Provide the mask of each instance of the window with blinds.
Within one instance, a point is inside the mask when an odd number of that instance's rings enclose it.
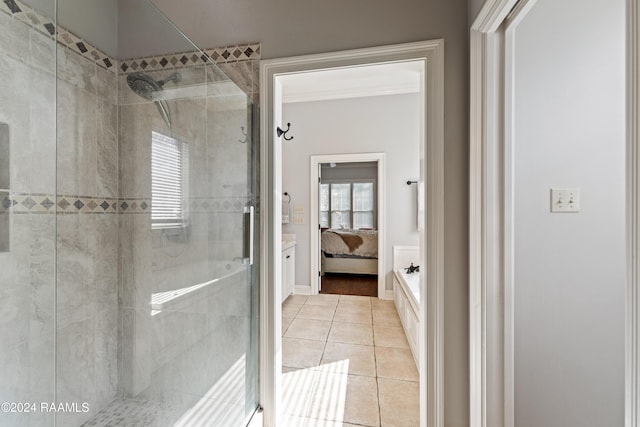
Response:
[[[357,229],[366,228],[376,228],[375,219],[375,187],[373,182],[345,182],[340,183],[326,183],[320,184],[320,189],[319,193],[320,199],[320,227]]]
[[[188,144],[171,137],[152,131],[151,168],[151,180],[152,192],[151,215],[152,228],[156,229],[167,228],[176,228],[185,226],[187,221],[186,212],[186,195],[188,171]]]

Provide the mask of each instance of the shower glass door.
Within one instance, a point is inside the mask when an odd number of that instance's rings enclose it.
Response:
[[[217,66],[213,57],[198,49],[147,0],[88,2],[58,0],[57,97],[57,262],[56,401],[87,403],[90,410],[56,414],[57,426],[95,425],[210,426],[244,426],[258,407],[257,303],[255,225],[257,221],[257,150],[254,136],[252,99]],[[225,70],[242,73],[247,64],[224,63]]]

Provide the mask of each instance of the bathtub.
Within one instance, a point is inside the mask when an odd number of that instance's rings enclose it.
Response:
[[[409,296],[410,303],[415,307],[415,311],[419,312],[420,290],[420,273],[411,273],[413,274],[406,273],[403,269],[398,271],[397,271],[400,275],[401,280],[400,281],[406,288],[408,298]]]
[[[407,274],[404,268],[412,262],[417,266],[418,255],[419,253],[418,248],[410,247],[394,247],[394,256],[393,285],[394,302],[417,367],[419,368],[420,296],[420,273]]]

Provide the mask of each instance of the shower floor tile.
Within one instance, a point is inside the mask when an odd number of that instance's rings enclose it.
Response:
[[[171,426],[181,416],[183,411],[178,410],[163,402],[146,401],[130,399],[116,399],[105,408],[88,421],[81,425],[84,427],[124,427],[147,426]]]

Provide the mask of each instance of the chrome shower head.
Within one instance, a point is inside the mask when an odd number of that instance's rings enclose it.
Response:
[[[171,130],[171,116],[168,104],[162,95],[164,85],[170,81],[176,83],[181,80],[181,75],[178,73],[174,73],[166,79],[158,81],[143,73],[137,72],[136,73],[132,73],[127,76],[127,82],[130,88],[137,94],[143,98],[153,102],[157,105],[158,110],[166,124]]]

